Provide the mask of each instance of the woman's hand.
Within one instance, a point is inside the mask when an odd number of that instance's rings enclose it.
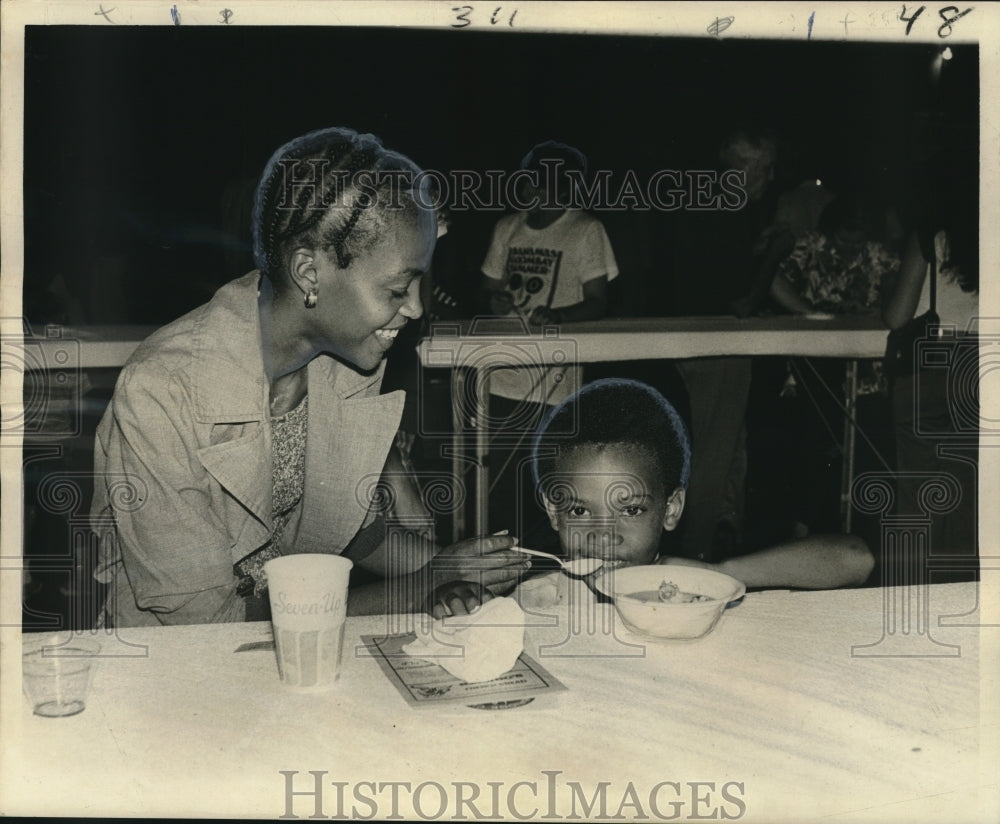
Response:
[[[471,614],[483,604],[493,599],[494,595],[489,590],[477,583],[468,581],[452,581],[435,588],[428,599],[426,611],[436,619],[451,616]]]
[[[521,575],[530,568],[530,562],[524,554],[509,550],[516,545],[516,538],[506,535],[496,535],[487,537],[478,537],[459,542],[440,551],[430,563],[434,576],[435,587],[457,580],[474,581],[490,590],[494,594],[502,594],[513,589]]]

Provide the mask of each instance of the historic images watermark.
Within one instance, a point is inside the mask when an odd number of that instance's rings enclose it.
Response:
[[[83,637],[101,641],[100,657],[146,657],[148,647],[121,640],[116,628],[101,626],[90,628],[101,611],[104,594],[91,574],[103,541],[113,540],[115,525],[112,511],[136,511],[148,501],[148,487],[143,477],[121,473],[96,474],[92,469],[73,468],[66,457],[72,443],[84,436],[90,382],[81,357],[83,341],[57,323],[35,328],[24,318],[8,317],[0,319],[3,331],[0,381],[19,375],[22,382],[20,397],[3,403],[0,448],[19,451],[24,492],[25,530],[42,517],[66,530],[62,542],[54,532],[31,553],[0,555],[0,570],[20,575],[22,587],[22,612],[5,619],[0,626],[19,626],[28,633],[47,633],[45,646],[66,649]],[[61,615],[25,601],[24,588],[34,575],[61,576],[69,593],[67,613]],[[91,515],[91,500],[98,485],[105,488],[111,509],[102,516]]]
[[[449,437],[456,421],[465,426],[472,423],[489,431],[489,444],[513,442],[529,442],[541,422],[538,404],[530,402],[532,397],[550,397],[564,380],[567,371],[581,366],[577,342],[572,336],[563,335],[556,324],[532,330],[520,317],[501,318],[481,317],[472,321],[465,334],[459,324],[436,323],[425,343],[426,359],[418,364],[418,432],[423,437]],[[487,379],[494,369],[514,370],[533,389],[529,396],[501,414],[491,413],[489,406],[489,387]],[[442,374],[448,375],[452,408],[450,420],[442,420],[435,406],[438,399],[422,390],[432,378]]]
[[[0,333],[3,349],[0,371],[7,379],[17,372],[23,377],[21,403],[5,403],[2,412],[2,431],[7,438],[19,437],[28,443],[56,443],[82,434],[81,400],[85,377],[81,365],[81,341],[65,335],[61,325],[48,325],[42,330],[33,329],[26,319],[2,318],[0,324],[5,331]],[[23,443],[16,443],[19,450]]]
[[[386,602],[415,605],[416,612],[386,613],[384,631],[386,637],[417,632],[432,632],[431,606],[426,599],[438,583],[449,580],[467,580],[484,587],[489,563],[477,572],[467,559],[439,556],[420,568],[412,569],[412,559],[436,541],[435,516],[451,515],[466,502],[469,492],[462,478],[442,472],[416,472],[411,475],[371,475],[361,479],[355,490],[356,502],[384,521],[387,574],[385,578]],[[542,602],[522,592],[525,627],[559,627],[536,648],[539,658],[640,658],[646,656],[645,644],[627,639],[613,609],[607,609],[590,588],[597,577],[608,576],[608,588],[613,590],[613,577],[620,563],[611,556],[611,549],[619,544],[618,524],[614,515],[574,516],[564,530],[565,550],[570,557],[603,557],[603,563],[578,586],[569,586],[570,577],[552,571],[553,582]],[[604,488],[609,507],[618,508],[622,502],[645,496],[644,482],[639,476],[589,472],[572,476],[553,474],[544,497],[540,488],[534,491],[539,508],[563,512],[577,500],[577,485],[588,480]],[[424,512],[402,511],[400,484],[412,484],[410,509],[416,502]],[[370,657],[372,651],[363,645],[354,649],[357,657]]]
[[[431,169],[415,172],[403,169],[351,172],[345,169],[329,170],[330,161],[324,158],[282,160],[283,196],[276,208],[298,209],[305,200],[314,209],[348,203],[366,208],[378,205],[391,210],[405,208],[404,192],[421,208],[456,212],[570,208],[609,211],[740,211],[749,200],[744,170],[694,170],[660,169],[644,177],[631,168],[619,174],[604,168],[587,175],[578,169],[564,168],[561,160],[540,160],[541,169],[520,169],[515,171],[458,169],[445,172]]]
[[[543,770],[536,780],[506,781],[356,781],[335,780],[327,770],[280,770],[283,783],[283,810],[279,819],[382,820],[469,821],[498,820],[660,820],[737,820],[747,814],[746,782],[703,780],[663,780],[649,787],[603,781],[592,784],[566,778],[562,770]]]

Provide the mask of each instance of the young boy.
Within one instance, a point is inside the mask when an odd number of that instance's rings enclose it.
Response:
[[[534,475],[552,527],[558,532],[563,551],[571,556],[601,557],[620,566],[675,563],[713,568],[738,579],[748,587],[787,587],[819,589],[863,584],[873,568],[874,558],[863,541],[855,536],[843,534],[816,535],[715,563],[659,555],[661,533],[675,529],[683,513],[691,456],[687,432],[677,412],[655,389],[634,381],[609,379],[590,383],[551,412],[537,432],[534,445]],[[548,431],[575,432],[570,436],[550,436]]]
[[[652,387],[631,380],[608,379],[589,383],[550,412],[535,434],[533,460],[535,480],[553,529],[557,530],[562,550],[569,557],[598,557],[615,566],[678,564],[716,569],[743,582],[748,587],[783,587],[821,589],[864,584],[875,562],[863,540],[848,534],[815,535],[716,563],[659,555],[662,533],[676,529],[683,512],[691,458],[689,441],[684,424],[670,403]],[[439,599],[433,614],[461,614],[492,598],[492,594],[472,583],[460,582]]]

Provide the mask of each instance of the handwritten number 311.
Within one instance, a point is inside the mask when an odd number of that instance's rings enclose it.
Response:
[[[473,24],[473,22],[470,16],[475,10],[474,6],[467,5],[453,8],[451,9],[455,14],[455,22],[451,23],[453,28],[463,28]],[[501,6],[494,9],[490,17],[490,25],[496,25],[502,21],[501,13],[504,8]],[[512,27],[517,13],[517,9],[514,10],[507,19],[507,25]]]

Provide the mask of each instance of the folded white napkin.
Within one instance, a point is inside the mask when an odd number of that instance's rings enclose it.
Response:
[[[570,579],[561,572],[557,571],[547,574],[534,576],[521,582],[514,592],[514,596],[525,610],[545,609],[559,606],[566,601]]]
[[[468,683],[487,681],[502,675],[513,667],[523,649],[525,616],[518,603],[509,597],[491,599],[469,615],[434,620],[427,633],[418,627],[416,640],[404,646],[403,650],[409,655],[433,661],[455,676]]]

